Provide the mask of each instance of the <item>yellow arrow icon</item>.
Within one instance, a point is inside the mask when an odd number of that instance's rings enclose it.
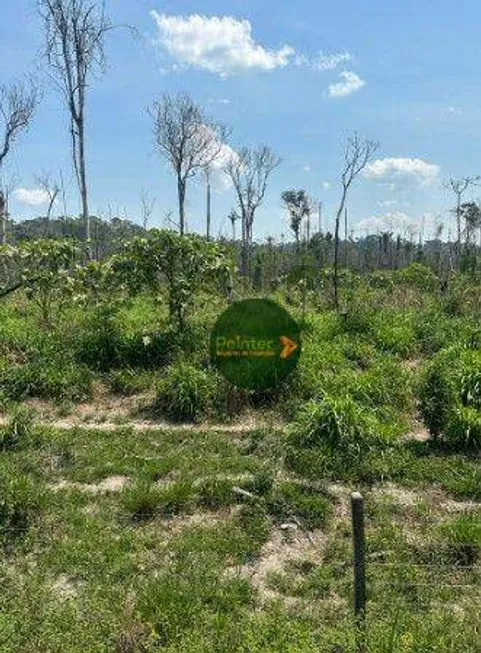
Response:
[[[289,357],[299,346],[296,342],[285,336],[280,336],[280,341],[283,347],[284,347],[280,354],[280,358],[284,359]]]

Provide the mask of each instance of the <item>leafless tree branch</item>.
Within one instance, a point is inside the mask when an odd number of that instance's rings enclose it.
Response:
[[[182,93],[176,95],[164,94],[160,101],[155,101],[149,111],[153,124],[155,143],[160,153],[172,167],[177,179],[177,184],[179,211],[179,232],[183,235],[185,228],[185,203],[187,180],[195,176],[199,171],[208,168],[220,155],[230,132],[227,127],[205,115],[201,107],[195,103],[190,96]]]

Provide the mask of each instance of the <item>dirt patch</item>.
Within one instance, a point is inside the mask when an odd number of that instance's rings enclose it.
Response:
[[[414,506],[428,499],[426,492],[418,492],[390,483],[386,483],[386,484],[372,489],[371,494],[375,499],[380,498],[385,498],[390,497],[403,507],[409,507]]]
[[[300,530],[297,524],[287,523],[273,531],[269,539],[263,546],[258,560],[252,564],[244,565],[234,571],[248,578],[264,600],[279,598],[280,594],[268,586],[269,575],[276,572],[282,572],[287,564],[292,561],[301,559],[316,564],[320,564],[326,540],[326,534],[321,528],[308,533]]]
[[[58,409],[48,403],[35,400],[24,403],[34,409],[35,423],[42,426],[63,430],[71,430],[75,428],[97,430],[108,432],[112,432],[121,428],[136,431],[205,431],[222,433],[243,434],[259,428],[266,428],[283,429],[285,423],[270,416],[259,416],[252,413],[240,417],[238,421],[218,424],[206,422],[196,423],[174,423],[159,419],[137,419],[132,417],[132,408],[133,397],[118,399],[111,399],[100,408],[98,403],[78,404],[67,415],[59,415]],[[0,414],[0,426],[6,424],[8,416]]]
[[[70,578],[64,574],[62,574],[50,583],[50,590],[62,601],[63,601],[75,598],[77,596],[80,583]]]
[[[422,442],[428,441],[431,437],[427,428],[423,424],[419,423],[415,423],[412,430],[404,435],[401,439],[404,440],[412,440]]]
[[[74,482],[66,480],[62,480],[59,482],[48,486],[51,490],[56,491],[69,490],[71,489],[94,494],[112,492],[118,492],[130,484],[130,478],[123,476],[112,476],[104,479],[100,482],[96,484],[90,484]]]
[[[448,494],[443,491],[440,487],[433,487],[420,491],[415,491],[396,484],[387,483],[371,490],[370,495],[376,499],[384,497],[392,497],[400,506],[409,508],[417,505],[423,503],[428,505],[433,513],[439,514],[463,512],[481,509],[481,503],[473,501],[459,501],[450,499]]]

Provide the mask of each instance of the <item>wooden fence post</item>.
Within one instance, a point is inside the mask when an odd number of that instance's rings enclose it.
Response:
[[[353,537],[354,585],[354,610],[356,622],[358,629],[358,649],[359,653],[364,652],[364,625],[366,601],[365,568],[365,551],[364,528],[364,508],[362,495],[358,492],[352,492],[351,497],[352,531]]]

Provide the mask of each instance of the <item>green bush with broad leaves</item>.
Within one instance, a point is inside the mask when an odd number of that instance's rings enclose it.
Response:
[[[171,230],[151,229],[146,237],[138,237],[125,244],[122,254],[118,256],[115,264],[119,274],[134,293],[146,288],[158,296],[165,292],[170,319],[179,330],[183,331],[186,325],[186,314],[192,306],[195,294],[216,281],[220,284],[228,268],[227,257],[222,247],[196,234],[182,236]]]

